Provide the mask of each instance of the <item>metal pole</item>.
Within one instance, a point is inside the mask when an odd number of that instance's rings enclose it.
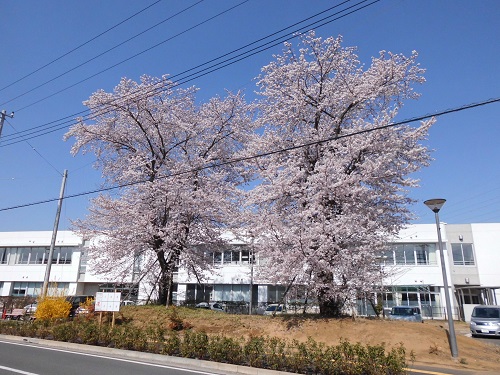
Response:
[[[67,175],[67,170],[64,170],[59,199],[58,204],[54,226],[52,236],[50,248],[49,252],[44,280],[42,290],[42,298],[45,298],[47,294],[49,280],[50,276],[52,261],[53,254],[57,235],[59,221],[62,203],[65,187]]]
[[[450,344],[452,357],[458,357],[458,350],[456,338],[453,318],[452,313],[450,296],[448,283],[446,269],[445,260],[443,251],[443,247],[441,235],[440,224],[438,212],[435,212],[435,217],[437,229],[438,237],[438,243],[439,247],[441,264],[445,293],[446,307],[447,319],[449,328]]]
[[[253,293],[253,246],[253,239],[252,237],[252,242],[250,250],[249,258],[250,266],[250,276],[249,295],[250,300],[249,309],[249,315],[252,315],[252,311]]]

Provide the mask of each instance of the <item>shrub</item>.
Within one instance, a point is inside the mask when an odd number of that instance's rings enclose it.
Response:
[[[163,354],[210,360],[220,362],[306,374],[339,375],[401,375],[406,373],[407,363],[407,352],[402,344],[388,351],[383,344],[371,346],[358,343],[353,344],[342,339],[338,345],[330,346],[310,338],[305,342],[293,341],[270,337],[251,337],[247,339],[234,339],[219,335],[210,337],[204,332],[194,332],[186,329],[181,335],[178,331],[166,330],[157,322],[153,322],[144,329],[126,325],[111,328],[102,326],[93,320],[81,319],[59,322],[47,319],[32,322],[14,321],[0,322],[0,333],[35,337],[106,346],[139,351],[150,351]],[[170,312],[175,320],[182,321],[176,313]],[[411,362],[415,359],[412,351],[409,355]],[[460,363],[466,363],[465,358]]]
[[[128,326],[124,327],[116,327],[111,331],[110,338],[116,348],[131,350],[144,351],[147,347],[147,337],[146,333],[142,330],[135,327]]]
[[[179,355],[180,353],[181,341],[179,335],[176,331],[173,331],[168,334],[168,336],[165,340],[163,345],[162,354],[171,355]]]
[[[202,359],[207,358],[208,348],[208,342],[209,342],[207,334],[204,332],[196,332],[186,331],[184,334],[183,340],[180,346],[180,353],[183,357],[194,358]]]
[[[221,336],[217,335],[209,339],[209,343],[207,349],[210,360],[224,363],[241,364],[243,361],[242,348],[240,342],[234,339]]]
[[[308,367],[309,359],[308,351],[307,349],[307,345],[298,341],[294,339],[292,342],[293,353],[288,359],[288,366],[292,372],[301,373],[305,373]]]
[[[70,302],[66,301],[65,297],[51,297],[47,296],[39,301],[35,314],[36,320],[50,320],[67,318],[69,315],[72,306]]]
[[[76,325],[76,329],[78,333],[78,338],[80,342],[84,344],[95,345],[99,344],[101,341],[101,327],[94,321],[89,320],[85,319],[86,320],[82,320],[74,321],[73,325]]]
[[[287,364],[287,357],[288,355],[286,342],[284,340],[277,338],[269,338],[265,341],[267,341],[267,350],[266,350],[268,366],[274,370],[278,370],[286,368]]]
[[[265,346],[265,337],[250,337],[248,341],[244,344],[243,349],[243,353],[247,362],[249,366],[254,367],[265,367],[266,363]]]
[[[52,335],[54,340],[58,341],[73,342],[77,342],[79,337],[78,327],[70,322],[69,323],[65,323],[54,325],[52,329]]]

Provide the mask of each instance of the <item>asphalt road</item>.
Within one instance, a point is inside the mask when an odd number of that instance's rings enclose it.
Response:
[[[498,337],[489,337],[481,336],[483,337],[479,337],[473,338],[476,340],[493,345],[498,346],[500,346],[500,338]]]
[[[16,374],[31,375],[83,375],[94,374],[117,375],[189,375],[198,374],[205,375],[226,373],[228,372],[214,372],[210,370],[184,369],[164,364],[147,362],[126,358],[121,358],[93,353],[80,353],[60,348],[41,346],[35,343],[0,340],[0,375],[12,375]]]

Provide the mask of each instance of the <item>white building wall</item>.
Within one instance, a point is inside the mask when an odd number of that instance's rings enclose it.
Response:
[[[78,279],[81,259],[81,248],[83,245],[81,237],[70,231],[58,231],[55,243],[55,247],[72,247],[73,251],[71,260],[71,264],[52,264],[50,273],[49,284],[68,283],[65,293],[71,295],[81,293],[83,288]],[[0,264],[0,280],[3,284],[0,295],[7,296],[11,294],[13,286],[15,282],[26,282],[43,283],[47,267],[47,264],[15,264],[15,259],[12,258],[8,264]],[[29,232],[0,232],[0,247],[34,247],[50,248],[52,237],[52,231],[31,231]],[[87,280],[98,282],[105,282],[101,277],[97,277],[88,273]]]
[[[471,224],[473,235],[474,247],[479,277],[481,286],[499,288],[496,290],[497,300],[500,303],[500,223],[481,223],[479,224]]]
[[[399,235],[393,242],[407,243],[429,243],[436,244],[435,264],[410,266],[402,265],[385,266],[383,270],[387,275],[383,281],[384,286],[434,286],[443,291],[443,284],[437,233],[435,224],[412,225],[401,231]],[[500,301],[500,273],[497,268],[500,263],[500,222],[491,224],[471,224],[476,261],[481,287],[497,288],[497,300]],[[50,282],[60,282],[69,283],[69,294],[83,293],[85,285],[93,287],[99,283],[110,282],[103,277],[92,273],[90,265],[88,265],[84,278],[79,279],[80,251],[74,251],[72,258],[72,263],[63,265],[52,265]],[[43,282],[46,265],[28,264],[0,264],[0,282],[3,286],[1,295],[5,296],[11,294],[13,282]],[[227,264],[217,268],[215,272],[206,274],[205,284],[251,284],[249,264]],[[0,232],[0,247],[50,247],[52,232]],[[69,231],[59,231],[55,246],[82,246],[82,241],[80,237]],[[448,242],[445,223],[441,223],[441,232],[445,250],[444,252],[449,285],[452,286],[450,267],[452,263],[451,248]],[[177,279],[178,285],[178,296],[182,299],[186,294],[186,284],[199,282],[196,278],[184,272],[180,272]],[[267,302],[267,288],[264,280],[258,280],[253,283],[258,286],[258,302]],[[444,305],[444,292],[441,300]]]
[[[34,246],[50,246],[52,237],[52,231],[30,231],[28,232],[0,232],[0,246],[7,246],[16,247],[27,246],[25,247]],[[73,232],[69,231],[58,231],[55,246],[77,246],[83,243],[81,238]]]
[[[435,224],[418,224],[409,226],[400,232],[398,237],[394,238],[391,242],[404,243],[427,243],[436,244],[436,260],[435,264],[427,265],[410,266],[402,265],[389,266],[384,268],[384,273],[389,275],[384,280],[384,285],[424,285],[443,286],[443,281],[441,267],[441,261],[439,251],[437,229]],[[447,249],[446,223],[441,223],[440,225],[446,266],[447,270],[450,269],[450,256]],[[447,274],[448,283],[451,285],[450,271]]]

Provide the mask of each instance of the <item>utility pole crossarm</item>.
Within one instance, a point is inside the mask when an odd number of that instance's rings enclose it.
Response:
[[[10,112],[12,113],[9,115],[7,115],[6,110],[2,110],[0,113],[0,139],[1,137],[2,131],[4,122],[6,117],[14,118],[14,112]]]

